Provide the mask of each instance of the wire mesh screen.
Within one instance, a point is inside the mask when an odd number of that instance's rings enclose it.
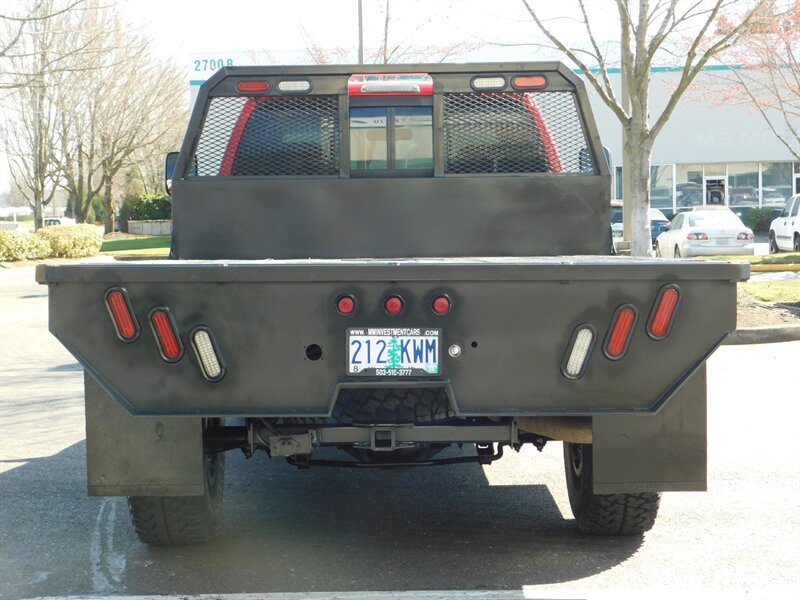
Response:
[[[549,92],[515,93],[457,93],[443,94],[443,125],[445,174],[459,174],[573,172],[593,171],[581,120],[573,94],[569,92]]]
[[[236,97],[218,97],[211,100],[196,152],[196,176],[232,175],[237,176],[292,176],[337,175],[339,171],[339,109],[337,96],[271,96],[258,98]]]

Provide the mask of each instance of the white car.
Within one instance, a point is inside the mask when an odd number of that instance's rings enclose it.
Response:
[[[769,247],[771,254],[782,250],[789,251],[800,252],[800,194],[796,194],[788,199],[780,216],[771,222],[769,230]]]
[[[740,218],[726,207],[696,207],[694,210],[678,214],[673,219],[668,229],[659,235],[656,241],[656,255],[676,258],[709,255],[745,255],[754,253],[754,236],[752,230],[744,225]]]
[[[69,226],[76,225],[76,220],[71,218],[65,217],[44,217],[44,226],[65,225]]]

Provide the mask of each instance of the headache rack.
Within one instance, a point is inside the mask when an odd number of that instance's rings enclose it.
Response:
[[[247,176],[270,177],[340,177],[376,175],[374,171],[390,170],[393,177],[410,170],[413,175],[441,176],[500,175],[540,173],[597,173],[596,140],[592,139],[593,124],[575,95],[585,93],[578,78],[558,64],[540,63],[533,65],[508,65],[508,71],[498,71],[498,65],[429,66],[428,72],[392,64],[391,73],[370,73],[360,66],[275,68],[228,67],[207,82],[197,101],[205,110],[196,115],[193,130],[201,133],[190,143],[193,163],[185,155],[183,168],[177,171],[187,177]],[[395,166],[396,155],[411,151],[409,141],[428,146],[430,165],[419,158],[407,165],[402,157]],[[364,143],[373,147],[383,164],[365,169],[359,164]],[[417,111],[409,115],[393,115],[399,109]]]

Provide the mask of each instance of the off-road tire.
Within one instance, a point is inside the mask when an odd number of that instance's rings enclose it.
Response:
[[[195,544],[207,542],[213,535],[218,523],[223,507],[224,472],[224,452],[205,457],[205,493],[201,496],[137,496],[128,498],[128,504],[134,528],[139,539],[146,544],[158,546],[173,546]]]
[[[445,390],[438,388],[364,388],[341,390],[332,414],[332,419],[338,424],[408,424],[429,423],[454,417]]]
[[[774,231],[769,231],[769,253],[774,254],[780,252],[780,250],[776,243]]]
[[[593,467],[592,444],[572,444],[563,442],[567,486],[570,505],[580,531],[587,534],[609,536],[640,535],[652,528],[657,516],[660,500],[660,493],[613,494],[603,495],[593,493]]]

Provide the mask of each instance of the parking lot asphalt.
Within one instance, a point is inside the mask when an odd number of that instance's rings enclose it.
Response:
[[[0,598],[7,600],[30,597],[224,594],[318,594],[318,598],[391,597],[400,591],[413,591],[420,598],[453,597],[452,591],[468,591],[471,598],[553,598],[714,597],[797,598],[800,583],[800,445],[795,426],[800,420],[800,392],[785,380],[800,363],[800,342],[722,347],[709,359],[709,490],[704,493],[665,493],[656,527],[642,538],[590,538],[576,532],[566,496],[560,444],[548,444],[541,454],[528,447],[488,467],[461,465],[442,469],[412,470],[384,476],[366,471],[298,470],[260,454],[248,461],[240,454],[229,455],[225,512],[219,537],[205,546],[168,549],[140,545],[132,531],[124,498],[87,498],[81,368],[46,330],[47,310],[46,288],[34,284],[32,268],[0,271]]]

